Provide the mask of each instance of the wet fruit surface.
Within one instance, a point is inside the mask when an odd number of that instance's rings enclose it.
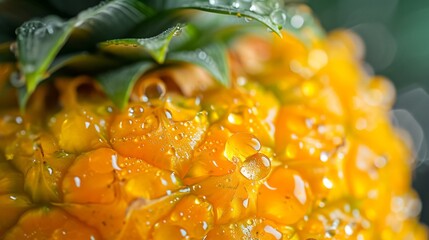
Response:
[[[243,38],[230,53],[232,85],[229,89],[218,85],[198,68],[186,66],[179,70],[161,69],[149,76],[144,76],[137,82],[128,105],[122,110],[118,109],[98,91],[94,81],[88,78],[58,79],[52,85],[58,92],[60,105],[49,108],[42,104],[30,104],[27,113],[22,115],[14,107],[3,107],[0,113],[0,238],[9,239],[269,239],[395,239],[426,239],[426,230],[416,221],[421,205],[410,185],[412,164],[411,153],[398,131],[392,127],[388,116],[394,97],[394,89],[385,78],[371,76],[363,71],[358,49],[349,41],[353,36],[346,32],[336,32],[323,39],[316,39],[308,46],[286,33],[283,39],[270,40],[253,37]],[[205,89],[184,85],[184,73],[203,77]],[[43,99],[46,92],[40,87],[34,95]],[[89,94],[81,92],[83,86],[93,85]],[[275,21],[284,21],[282,13],[274,13]]]

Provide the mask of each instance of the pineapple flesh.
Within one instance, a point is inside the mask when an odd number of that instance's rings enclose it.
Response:
[[[405,135],[392,126],[388,115],[396,96],[392,82],[382,77],[369,74],[363,67],[361,43],[353,33],[343,30],[320,37],[309,33],[310,45],[289,32],[283,32],[283,38],[268,33],[261,36],[247,34],[236,39],[227,52],[227,63],[230,68],[230,87],[223,86],[201,67],[194,64],[168,65],[143,74],[133,86],[128,103],[123,109],[116,107],[93,78],[87,74],[74,77],[60,76],[36,88],[24,112],[18,110],[14,89],[0,96],[0,211],[0,239],[295,239],[427,239],[427,232],[417,219],[422,204],[411,187],[412,155]],[[7,85],[15,65],[0,64],[0,87]]]

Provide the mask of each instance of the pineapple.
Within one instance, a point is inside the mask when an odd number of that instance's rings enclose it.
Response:
[[[15,56],[1,50],[5,60],[0,64],[0,213],[0,238],[5,239],[302,239],[427,239],[426,230],[417,220],[421,205],[411,186],[412,155],[405,135],[393,127],[388,116],[396,95],[393,86],[387,79],[365,72],[362,62],[362,45],[354,34],[345,30],[324,34],[305,5],[282,1],[234,0],[170,0],[164,1],[112,0],[87,10],[67,21],[52,16],[27,22],[17,29],[17,40],[10,44]]]

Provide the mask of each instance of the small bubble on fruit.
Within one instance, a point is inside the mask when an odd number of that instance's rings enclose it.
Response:
[[[112,155],[111,160],[111,162],[113,169],[118,170],[118,171],[122,169],[118,166],[118,164],[117,159],[118,161],[118,156],[116,155]]]
[[[170,155],[174,156],[176,153],[176,152],[175,148],[172,147],[168,149],[167,154]]]
[[[148,102],[148,101],[157,99],[161,99],[165,96],[166,92],[166,87],[164,83],[161,80],[157,79],[149,79],[144,82],[143,87],[143,95],[142,97],[144,102]]]
[[[133,106],[128,109],[128,116],[131,117],[137,118],[141,117],[144,111],[144,108],[141,106]]]
[[[241,115],[234,113],[230,113],[227,118],[229,123],[233,124],[234,125],[238,125],[242,124],[243,120],[243,117]]]
[[[178,141],[183,139],[184,135],[183,133],[180,133],[176,135],[175,136],[174,138],[176,138],[174,139]]]
[[[353,226],[352,228],[351,224],[347,224],[344,228],[346,235],[350,236],[353,235],[354,230],[353,232]]]
[[[320,155],[320,160],[323,162],[327,162],[329,158],[329,153],[325,151],[322,151]]]
[[[167,119],[172,119],[173,117],[171,111],[167,110],[164,111],[166,112],[164,112]]]
[[[237,158],[242,161],[245,161],[247,157],[251,156],[257,153],[261,149],[261,145],[258,139],[251,134],[247,133],[236,133],[229,137],[225,145],[225,149],[224,153],[225,157],[231,161],[235,158]]]
[[[268,175],[270,171],[271,163],[269,159],[266,155],[259,153],[257,153],[247,158],[243,163],[240,169],[240,172],[243,176],[249,180],[256,181],[260,180],[264,178]]]
[[[247,208],[249,204],[249,200],[247,197],[244,201],[243,199],[243,207],[246,208]]]
[[[332,181],[325,177],[322,181],[324,186],[328,189],[332,189],[333,188],[333,184]]]
[[[74,179],[75,186],[79,188],[81,185],[81,179],[79,177],[75,176]]]
[[[269,225],[267,225],[264,227],[264,231],[272,236],[276,239],[282,239],[282,233],[280,232],[276,229]]]

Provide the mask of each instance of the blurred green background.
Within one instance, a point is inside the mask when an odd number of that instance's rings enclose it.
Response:
[[[429,160],[427,152],[428,146],[423,136],[429,136],[429,96],[427,92],[429,86],[429,0],[302,0],[307,2],[312,8],[324,27],[328,30],[339,28],[351,29],[361,36],[366,46],[366,61],[374,73],[384,75],[391,79],[398,88],[398,99],[395,109],[405,109],[409,114],[407,118],[401,113],[400,125],[414,133],[412,137],[415,141],[415,145],[420,146],[416,150],[419,164],[415,171],[414,184],[420,195],[423,203],[422,220],[429,225]],[[98,3],[100,0],[0,0],[0,43],[13,40],[15,30],[22,22],[35,17],[45,16],[50,12],[56,12],[60,17],[67,18],[74,16],[81,10]]]
[[[429,39],[429,0],[308,0],[309,5],[312,7],[326,29],[345,28],[351,29],[360,35],[363,39],[366,45],[366,60],[377,74],[381,74],[389,77],[399,88],[403,88],[413,84],[419,84],[427,89],[429,85]]]

